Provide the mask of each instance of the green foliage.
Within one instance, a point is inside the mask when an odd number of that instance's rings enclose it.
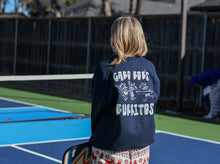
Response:
[[[67,6],[69,6],[74,4],[80,1],[81,0],[66,0],[66,2],[65,2]]]

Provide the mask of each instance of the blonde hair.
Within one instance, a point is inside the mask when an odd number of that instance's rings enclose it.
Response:
[[[110,65],[115,66],[121,63],[121,61],[126,61],[125,59],[128,57],[135,57],[133,56],[141,57],[146,55],[147,51],[147,46],[143,30],[141,25],[137,19],[133,17],[129,16],[123,16],[125,17],[120,17],[115,20],[112,25],[111,30],[111,37],[110,41],[112,48],[115,53],[116,57]]]

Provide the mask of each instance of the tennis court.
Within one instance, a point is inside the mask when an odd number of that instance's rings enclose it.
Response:
[[[62,155],[66,149],[76,144],[82,143],[88,140],[91,134],[90,129],[90,118],[82,118],[82,115],[69,113],[59,110],[26,103],[2,98],[0,98],[0,109],[1,119],[0,128],[1,132],[0,141],[0,163],[3,164],[50,164],[62,163]],[[185,136],[158,130],[156,134],[156,142],[151,147],[151,152],[150,163],[155,164],[204,164],[208,163],[215,164],[219,163],[218,157],[220,156],[220,143],[218,142],[190,137]]]

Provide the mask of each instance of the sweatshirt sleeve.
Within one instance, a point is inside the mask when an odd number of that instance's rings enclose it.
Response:
[[[105,107],[107,97],[106,99],[106,97],[108,90],[107,82],[105,82],[109,79],[107,79],[105,71],[103,70],[103,66],[104,67],[102,63],[99,63],[96,68],[93,78],[92,82],[91,95],[92,106],[91,121],[91,127],[92,133],[93,133],[103,108]]]
[[[153,74],[155,75],[153,80],[154,86],[155,96],[157,100],[159,99],[160,91],[160,81],[158,76],[154,65],[152,66],[153,68]]]

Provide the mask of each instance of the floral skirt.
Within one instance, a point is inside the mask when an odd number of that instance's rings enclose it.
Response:
[[[218,80],[217,84],[210,94],[209,96],[210,98],[210,114],[214,115],[212,116],[219,115],[220,115],[220,80]]]
[[[149,146],[146,147],[141,149],[135,149],[124,151],[118,152],[106,150],[99,149],[95,147],[92,147],[92,164],[148,164],[149,162],[149,155],[150,153]]]

